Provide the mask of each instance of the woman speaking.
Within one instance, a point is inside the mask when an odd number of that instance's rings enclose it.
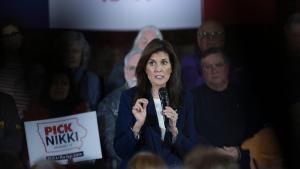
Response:
[[[164,40],[154,39],[145,47],[140,60],[137,66],[136,73],[138,83],[136,87],[127,90],[122,93],[119,107],[119,111],[116,126],[116,130],[114,146],[117,153],[122,159],[120,168],[126,168],[127,163],[134,154],[141,151],[149,151],[158,155],[167,163],[170,168],[177,168],[181,165],[184,155],[192,149],[196,142],[196,133],[193,121],[192,97],[187,93],[182,91],[181,82],[180,68],[178,60],[173,48],[170,43]]]

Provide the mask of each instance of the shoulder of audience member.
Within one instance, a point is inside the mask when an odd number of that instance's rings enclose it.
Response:
[[[94,72],[89,70],[86,71],[86,76],[90,79],[100,81],[100,79],[98,75]]]
[[[127,89],[125,85],[122,86],[114,90],[107,95],[103,100],[104,102],[107,101],[115,100],[120,99],[118,98],[122,95],[120,94]]]
[[[127,96],[134,97],[137,91],[137,87],[136,86],[131,88],[130,88],[123,91],[121,95],[126,95]]]

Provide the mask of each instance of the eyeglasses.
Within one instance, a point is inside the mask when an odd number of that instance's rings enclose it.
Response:
[[[212,32],[202,31],[204,32],[199,32],[198,35],[201,39],[204,38],[211,37],[209,38],[218,37],[224,35],[224,32],[222,31],[218,31]]]

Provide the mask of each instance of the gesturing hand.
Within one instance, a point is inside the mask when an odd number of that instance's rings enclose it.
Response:
[[[176,127],[177,119],[178,119],[178,115],[176,111],[170,107],[168,106],[167,105],[163,111],[163,115],[169,119],[169,125],[170,125],[169,127],[171,128]]]
[[[137,122],[141,127],[144,123],[146,118],[146,109],[148,104],[148,100],[144,98],[140,98],[139,100],[138,98],[135,104],[132,108],[132,112],[137,121]]]
[[[175,137],[176,137],[178,133],[177,127],[176,126],[178,117],[178,113],[172,108],[168,106],[167,105],[163,111],[163,115],[169,119],[169,124],[170,130],[174,138]],[[166,127],[168,127],[167,125]]]

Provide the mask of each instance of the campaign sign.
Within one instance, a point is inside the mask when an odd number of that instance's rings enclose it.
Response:
[[[74,162],[97,159],[102,158],[98,129],[96,113],[95,111],[74,115],[42,120],[25,122],[25,128],[30,164],[32,167],[35,163],[40,160],[54,160],[62,164],[66,164],[70,159]]]

